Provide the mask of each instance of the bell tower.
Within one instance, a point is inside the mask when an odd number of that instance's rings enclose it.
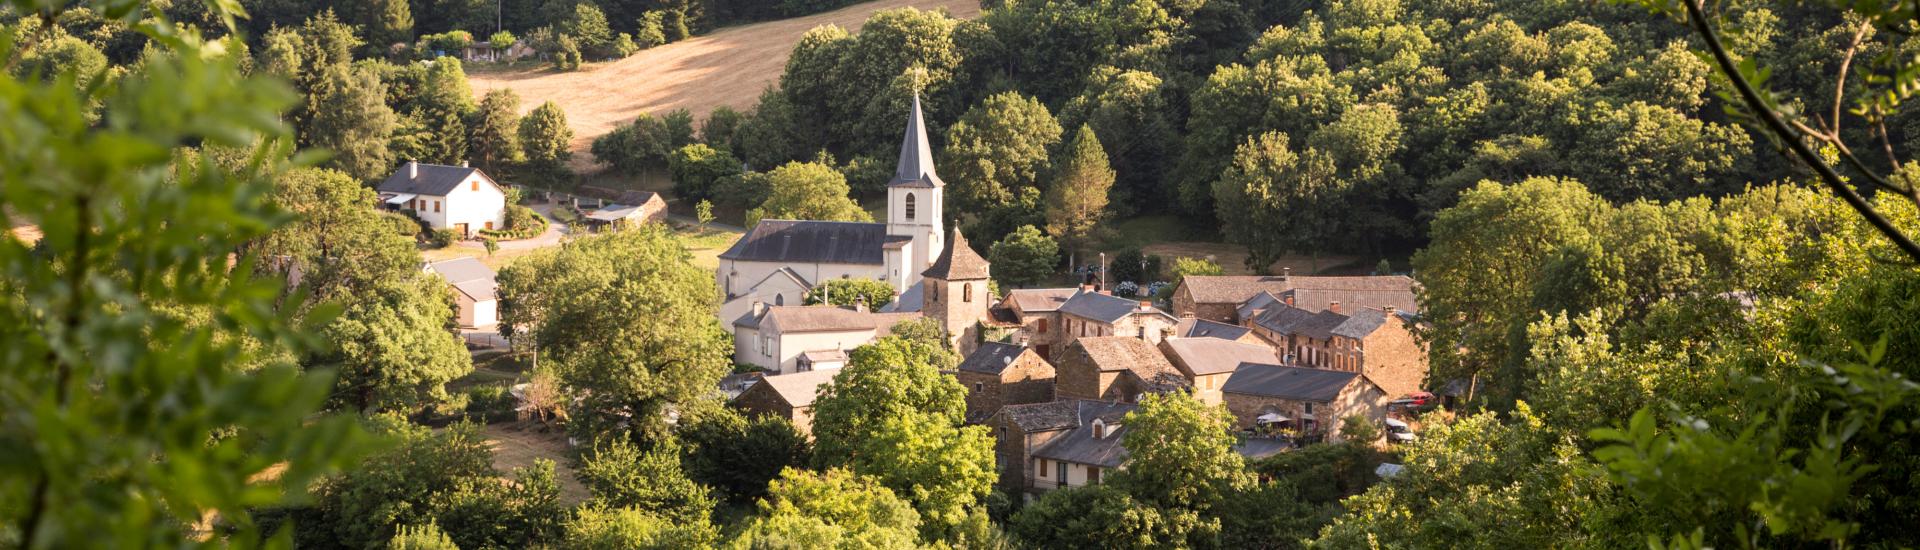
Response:
[[[955,348],[963,357],[973,351],[980,321],[988,319],[990,305],[995,298],[989,289],[990,265],[968,245],[963,235],[955,229],[951,244],[922,275],[923,291],[922,315],[936,320],[948,334],[950,347]]]
[[[919,98],[916,93],[902,144],[895,176],[887,185],[888,205],[886,231],[888,235],[912,238],[912,256],[906,259],[905,272],[909,274],[906,284],[910,286],[920,279],[922,271],[931,265],[943,252],[944,183],[936,173]]]

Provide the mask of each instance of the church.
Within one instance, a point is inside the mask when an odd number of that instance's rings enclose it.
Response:
[[[799,306],[813,286],[831,279],[872,279],[887,282],[898,297],[885,311],[912,312],[922,307],[922,273],[934,264],[945,249],[944,214],[944,182],[937,176],[920,103],[916,96],[905,131],[896,172],[888,184],[885,223],[790,220],[761,220],[720,256],[715,280],[724,298],[719,313],[722,322],[730,322],[754,310],[755,306]]]

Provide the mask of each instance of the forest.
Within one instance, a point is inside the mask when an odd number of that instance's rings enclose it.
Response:
[[[563,459],[586,498],[565,504],[555,461],[505,472],[476,430],[499,406],[445,388],[475,368],[452,332],[452,300],[423,274],[414,221],[372,209],[375,182],[405,159],[478,166],[539,188],[571,186],[572,130],[555,104],[524,111],[510,91],[474,97],[460,60],[436,54],[436,36],[454,32],[552,37],[539,54],[559,60],[618,56],[620,39],[653,45],[731,24],[829,10],[847,2],[472,0],[11,2],[0,6],[0,221],[35,226],[38,240],[0,239],[0,544],[26,548],[177,546],[344,548],[1159,548],[1904,547],[1920,545],[1920,462],[1912,434],[1920,393],[1920,165],[1906,159],[1920,130],[1900,104],[1919,82],[1911,5],[1809,2],[1405,0],[985,0],[978,20],[908,9],[879,12],[858,34],[827,26],[808,33],[754,109],[648,115],[595,141],[589,152],[608,168],[668,170],[678,198],[762,217],[864,219],[856,199],[882,191],[908,106],[923,103],[958,223],[994,262],[1036,279],[1058,271],[1058,260],[1131,217],[1162,215],[1246,248],[1255,271],[1286,255],[1361,253],[1398,260],[1417,279],[1431,387],[1459,386],[1459,403],[1428,415],[1419,442],[1387,449],[1355,442],[1317,445],[1259,460],[1241,458],[1226,413],[1183,394],[1147,398],[1126,424],[1131,466],[1102,483],[1025,500],[995,489],[994,435],[964,421],[965,393],[937,325],[908,323],[856,351],[816,404],[811,439],[784,420],[742,416],[711,391],[735,368],[727,330],[714,322],[714,279],[664,227],[586,236],[525,255],[498,273],[505,335],[531,348],[539,364],[526,391],[531,414],[562,419],[578,450]],[[1405,466],[1389,480],[1371,469],[1383,461]],[[1219,269],[1187,258],[1175,274]]]

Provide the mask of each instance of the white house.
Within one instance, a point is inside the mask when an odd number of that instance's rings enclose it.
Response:
[[[459,309],[459,324],[463,327],[473,328],[497,325],[497,305],[495,272],[473,257],[463,257],[426,264],[425,271],[439,275],[454,288]]]
[[[505,229],[505,189],[479,169],[463,166],[445,166],[409,161],[377,187],[383,206],[411,211],[434,229],[450,229],[462,237],[469,236],[482,229]]]
[[[894,324],[919,317],[919,313],[877,313],[830,306],[770,307],[763,305],[733,322],[736,363],[755,365],[775,375],[838,368],[846,362],[844,352],[889,335]]]
[[[908,121],[894,178],[888,184],[888,205],[885,223],[784,220],[761,220],[720,257],[715,280],[724,297],[719,316],[723,322],[731,322],[750,311],[754,304],[799,305],[806,291],[825,280],[860,278],[886,281],[899,296],[911,292],[944,249],[943,211],[944,184],[935,171],[920,104],[916,98]]]

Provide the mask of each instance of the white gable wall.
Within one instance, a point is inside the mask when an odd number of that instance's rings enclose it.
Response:
[[[468,224],[468,233],[473,234],[490,227],[497,230],[505,228],[504,212],[505,208],[505,195],[501,189],[489,182],[476,171],[446,196],[422,195],[402,207],[411,209],[432,228],[439,229],[453,229],[459,224]]]

